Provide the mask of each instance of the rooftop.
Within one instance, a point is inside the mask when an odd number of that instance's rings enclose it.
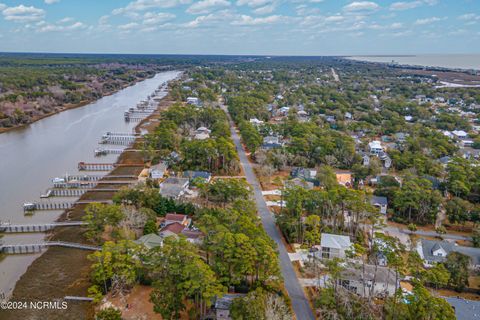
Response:
[[[351,246],[350,238],[348,236],[338,235],[334,234],[322,233],[321,238],[321,246],[324,247],[334,248],[341,249],[345,249]]]

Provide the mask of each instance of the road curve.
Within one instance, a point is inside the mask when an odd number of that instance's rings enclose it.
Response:
[[[302,287],[298,279],[283,242],[282,237],[276,226],[274,218],[272,214],[269,210],[263,197],[261,188],[244,149],[239,136],[235,129],[235,126],[225,106],[221,105],[222,109],[226,112],[229,118],[232,138],[238,152],[240,162],[243,167],[247,181],[253,187],[256,206],[264,228],[269,236],[275,241],[278,247],[281,271],[284,279],[285,286],[291,300],[293,309],[297,320],[314,320],[315,318],[309,304]]]

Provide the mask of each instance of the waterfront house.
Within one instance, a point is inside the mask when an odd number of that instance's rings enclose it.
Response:
[[[191,220],[187,215],[181,214],[171,213],[167,213],[169,214],[166,214],[164,222],[163,221],[162,226],[166,226],[171,224],[178,223],[184,226],[185,227],[189,227]]]
[[[466,132],[462,130],[456,130],[452,131],[452,133],[456,138],[461,139],[466,139],[468,136],[467,132]]]
[[[379,208],[379,211],[380,213],[385,215],[387,213],[388,199],[385,197],[381,196],[377,196],[373,195],[370,200],[370,204],[374,206]]]
[[[140,238],[134,241],[137,244],[145,246],[147,249],[151,249],[157,247],[162,246],[163,242],[163,238],[156,234],[152,233],[143,236]]]
[[[342,259],[346,257],[345,251],[351,247],[350,237],[346,236],[334,234],[322,233],[321,236],[321,241],[319,249],[319,256],[325,259],[340,258]]]
[[[204,140],[210,138],[210,136],[211,130],[205,127],[200,127],[195,131],[194,135],[194,139],[199,140]]]
[[[169,177],[160,184],[160,194],[163,196],[168,198],[177,199],[184,195],[188,188],[189,184],[189,179],[185,178]]]
[[[158,164],[154,165],[149,168],[149,174],[150,178],[155,179],[162,179],[167,169],[167,165],[165,162],[161,162]]]
[[[187,104],[188,104],[196,106],[200,106],[201,104],[201,102],[199,98],[195,97],[187,97]]]

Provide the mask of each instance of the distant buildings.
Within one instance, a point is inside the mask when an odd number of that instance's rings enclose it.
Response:
[[[262,149],[269,150],[277,148],[281,148],[283,145],[280,141],[279,137],[277,136],[266,136],[268,137],[264,137],[262,147]]]
[[[175,199],[177,199],[184,195],[188,188],[189,184],[189,179],[185,178],[169,177],[160,184],[160,194],[165,197]]]
[[[149,169],[149,174],[150,178],[155,179],[162,179],[168,167],[166,163],[162,162],[159,163],[159,164],[151,166]]]
[[[378,155],[385,150],[383,148],[380,141],[374,140],[376,141],[371,141],[368,145],[369,151],[371,155]]]

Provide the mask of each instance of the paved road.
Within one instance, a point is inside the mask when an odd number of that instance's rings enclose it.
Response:
[[[273,216],[269,210],[263,197],[260,185],[252,169],[240,140],[239,136],[235,130],[234,123],[230,120],[232,138],[237,148],[241,164],[244,168],[245,176],[249,184],[251,184],[254,190],[254,194],[258,212],[265,230],[270,237],[277,243],[279,254],[281,270],[283,275],[285,286],[292,302],[292,306],[296,316],[297,320],[314,320],[315,318],[309,304],[301,285],[300,284],[288,255],[280,233],[276,227],[275,221]],[[223,109],[228,113],[225,107],[222,106]]]

